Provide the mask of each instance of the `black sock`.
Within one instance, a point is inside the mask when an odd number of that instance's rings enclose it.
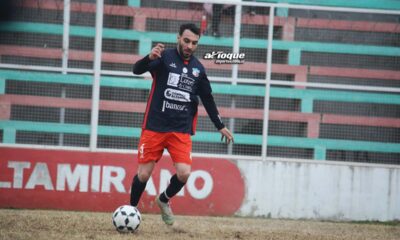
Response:
[[[142,194],[145,189],[147,182],[141,182],[136,174],[133,179],[130,196],[130,203],[131,205],[136,207],[137,206],[139,201]]]
[[[186,183],[182,182],[178,179],[177,175],[176,174],[171,177],[169,186],[167,188],[161,195],[160,193],[160,201],[167,203],[169,200],[171,198],[177,194],[182,188]]]

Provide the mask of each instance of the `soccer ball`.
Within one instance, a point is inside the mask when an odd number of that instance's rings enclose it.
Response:
[[[141,222],[141,215],[138,209],[135,207],[128,205],[125,205],[118,207],[114,212],[112,216],[113,225],[115,226],[117,231],[121,233],[131,233],[135,232],[138,228]]]

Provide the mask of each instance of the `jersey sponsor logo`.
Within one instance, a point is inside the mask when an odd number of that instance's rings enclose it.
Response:
[[[166,98],[172,100],[183,102],[190,102],[190,95],[189,93],[178,90],[173,89],[169,88],[167,88],[164,92],[165,99]]]
[[[187,77],[187,75],[182,75],[182,76],[177,86],[179,88],[183,90],[185,90],[191,92],[193,91],[193,86],[195,82],[195,80],[191,78]]]
[[[168,78],[167,85],[170,86],[178,87],[180,89],[185,90],[189,92],[193,92],[193,88],[195,81],[194,79],[188,77],[187,74],[183,74],[181,75],[174,73],[170,72]]]
[[[182,71],[184,72],[182,73],[187,73],[188,71],[189,70],[185,67],[183,67]]]
[[[165,109],[169,109],[179,111],[187,111],[187,107],[184,105],[183,105],[169,102],[165,100],[163,102],[162,112],[166,111],[165,110]]]
[[[170,72],[168,78],[167,85],[177,87],[179,82],[180,76],[179,74],[173,73]]]

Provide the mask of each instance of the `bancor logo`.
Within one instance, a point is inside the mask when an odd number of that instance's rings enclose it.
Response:
[[[129,203],[130,186],[133,176],[137,170],[137,156],[133,154],[126,154],[52,150],[23,149],[19,148],[0,148],[0,207],[35,208],[63,209],[70,210],[112,211],[117,206]],[[230,215],[235,213],[241,206],[244,196],[244,183],[238,168],[231,162],[221,159],[193,158],[192,173],[186,185],[172,201],[174,210],[178,214],[207,215]],[[163,157],[157,165],[147,185],[139,206],[142,212],[159,212],[154,203],[155,196],[165,190],[171,177],[175,172],[169,157]]]

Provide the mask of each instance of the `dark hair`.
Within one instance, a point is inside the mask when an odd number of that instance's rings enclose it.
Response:
[[[180,26],[179,35],[181,36],[185,30],[189,30],[197,35],[201,36],[200,35],[200,30],[195,24],[191,23],[185,23],[187,24],[183,24]]]

